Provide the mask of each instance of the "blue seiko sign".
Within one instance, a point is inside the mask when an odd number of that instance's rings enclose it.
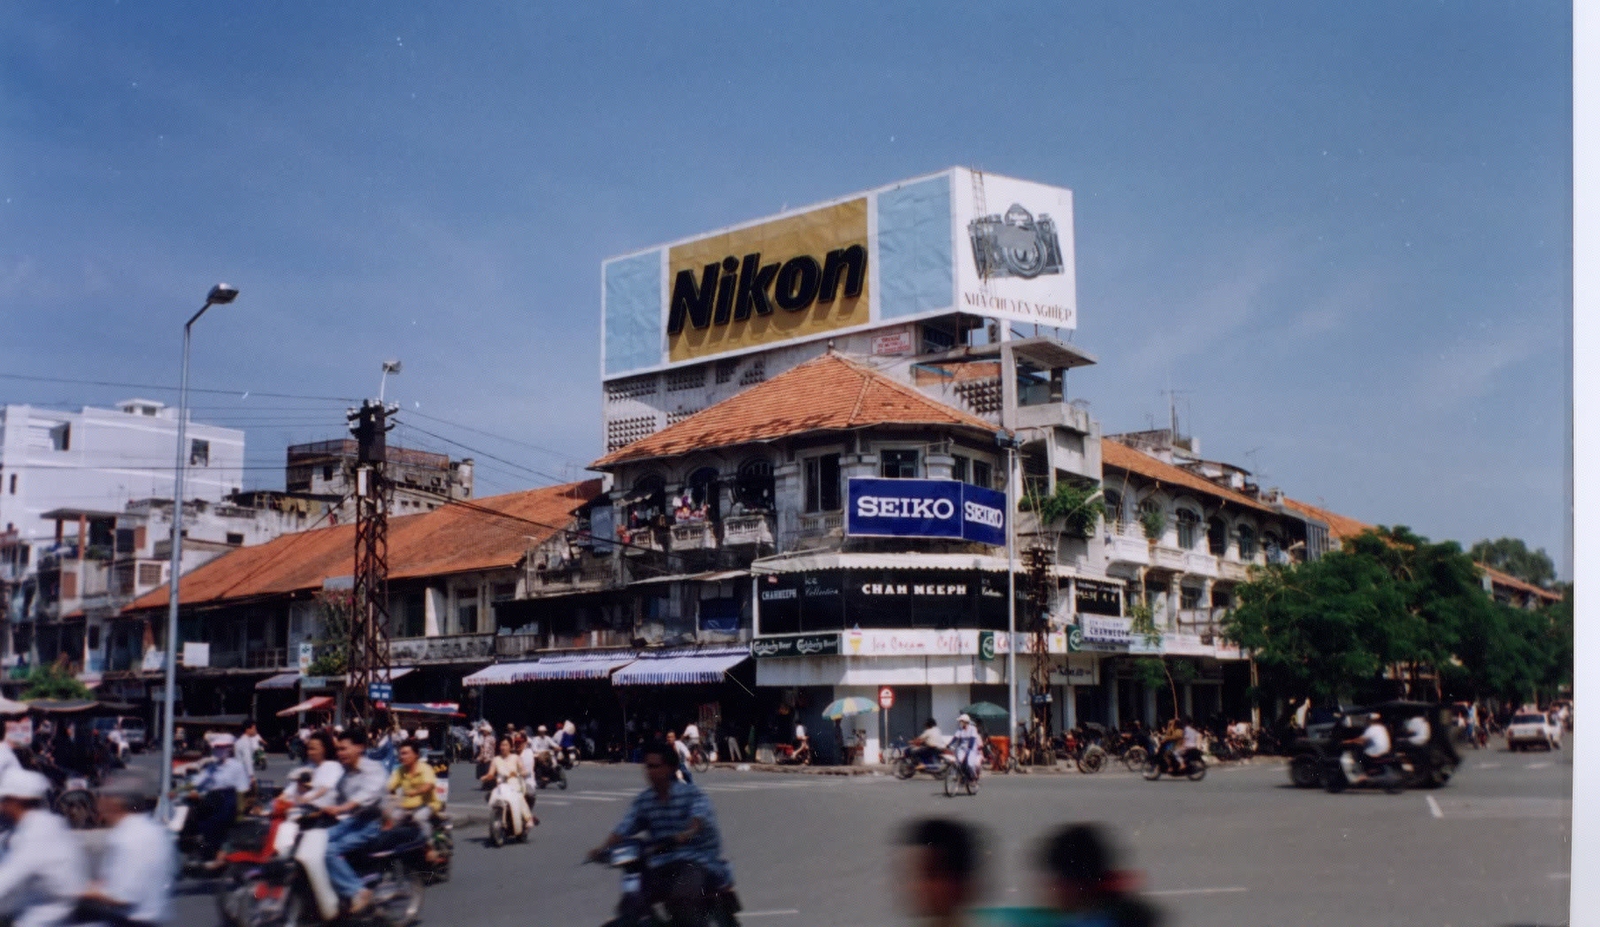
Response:
[[[959,539],[997,546],[1006,544],[1005,493],[952,480],[851,478],[849,482],[846,533],[855,536],[913,537]]]

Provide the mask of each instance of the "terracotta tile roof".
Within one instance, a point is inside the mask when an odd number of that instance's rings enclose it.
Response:
[[[887,424],[962,426],[994,433],[997,427],[971,414],[938,402],[864,364],[830,352],[798,366],[595,461],[590,467],[602,469],[630,461],[673,456],[694,451],[777,439],[817,431],[837,431]]]
[[[1340,543],[1367,531],[1377,530],[1375,526],[1296,500],[1284,498],[1287,507],[1328,524],[1331,540]],[[1490,580],[1493,585],[1506,587],[1537,596],[1548,601],[1561,601],[1560,593],[1545,589],[1480,563],[1476,565]]]
[[[568,523],[573,512],[600,494],[601,481],[596,479],[444,505],[430,512],[390,518],[388,533],[390,581],[515,566],[525,555],[530,545],[544,541]],[[285,535],[262,545],[244,547],[212,560],[184,575],[180,586],[181,604],[214,603],[322,589],[325,579],[352,575],[355,525],[351,524]],[[165,585],[133,601],[128,611],[165,607],[170,593]]]
[[[1493,585],[1508,587],[1525,593],[1532,594],[1551,602],[1559,602],[1562,598],[1560,593],[1540,587],[1483,564],[1479,563],[1478,567],[1485,575],[1489,577]]]
[[[1183,487],[1251,509],[1276,514],[1277,510],[1250,497],[1212,482],[1188,471],[1164,462],[1143,452],[1113,440],[1103,439],[1101,445],[1103,467],[1115,468],[1140,475],[1164,484]]]
[[[1376,530],[1375,526],[1303,502],[1285,497],[1283,501],[1286,507],[1327,524],[1329,528],[1330,540],[1339,543],[1368,531]]]

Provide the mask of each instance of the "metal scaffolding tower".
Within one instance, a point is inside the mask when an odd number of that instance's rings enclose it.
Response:
[[[1029,647],[1034,659],[1029,678],[1030,703],[1032,710],[1031,726],[1039,744],[1049,744],[1051,736],[1051,689],[1050,682],[1051,666],[1048,645],[1048,615],[1054,583],[1050,571],[1052,553],[1048,548],[1034,547],[1024,552],[1030,583]]]
[[[384,405],[382,401],[368,400],[348,415],[358,446],[356,481],[356,528],[345,709],[347,719],[369,721],[383,700],[370,698],[373,683],[386,686],[391,682],[389,641],[387,531],[390,488],[385,471],[388,416],[399,409]]]

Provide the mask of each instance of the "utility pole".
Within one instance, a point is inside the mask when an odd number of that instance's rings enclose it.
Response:
[[[1034,658],[1030,676],[1029,698],[1032,711],[1032,721],[1038,744],[1049,744],[1051,734],[1050,687],[1050,665],[1048,647],[1048,618],[1053,578],[1050,574],[1051,550],[1037,546],[1029,549],[1026,553],[1030,584],[1030,602],[1033,612],[1030,628],[1030,648]]]
[[[347,719],[370,721],[377,705],[368,695],[373,683],[390,684],[387,539],[387,519],[390,489],[385,473],[387,431],[392,427],[387,420],[399,407],[367,399],[359,409],[351,410],[347,415],[358,444],[356,479],[356,521],[353,580],[345,703]]]

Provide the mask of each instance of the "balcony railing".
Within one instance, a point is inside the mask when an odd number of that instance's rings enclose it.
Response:
[[[492,634],[462,634],[429,637],[394,639],[390,645],[390,655],[392,664],[436,663],[489,658],[496,652],[497,638]]]
[[[609,557],[591,557],[586,555],[557,567],[541,570],[535,568],[527,570],[527,588],[531,596],[569,593],[574,591],[604,588],[618,579],[618,571],[615,558]]]
[[[1107,554],[1111,560],[1135,564],[1148,564],[1150,560],[1150,544],[1136,524],[1121,525],[1119,530],[1109,530]]]
[[[1184,550],[1157,544],[1153,549],[1152,567],[1175,571],[1184,571],[1187,562]]]
[[[1219,561],[1221,579],[1237,582],[1248,581],[1250,564],[1225,559]]]
[[[550,635],[549,649],[562,650],[626,647],[632,644],[635,635],[630,631],[602,630],[591,630],[587,631],[554,632]],[[530,651],[518,651],[524,653]]]
[[[843,523],[843,511],[801,514],[800,519],[800,533],[805,536],[815,536],[842,533]]]
[[[670,529],[671,549],[676,551],[683,550],[714,549],[718,546],[714,524],[708,522],[690,522],[675,524]]]
[[[497,636],[494,640],[494,652],[496,656],[509,657],[523,657],[544,648],[545,634],[511,634]]]
[[[762,514],[748,514],[727,517],[723,522],[723,545],[730,547],[773,543],[772,517]]]

